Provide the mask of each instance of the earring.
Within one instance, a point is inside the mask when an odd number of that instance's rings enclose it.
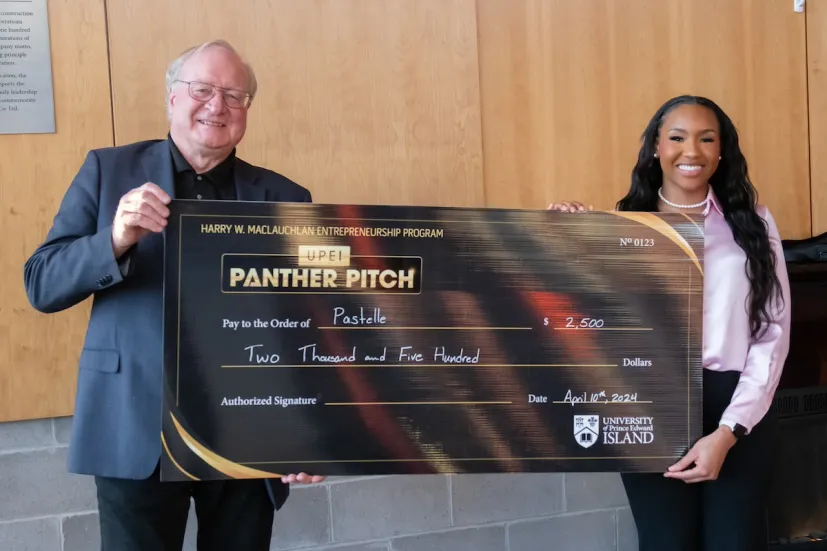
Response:
[[[654,153],[654,158],[658,158],[658,153],[656,153],[658,152]]]

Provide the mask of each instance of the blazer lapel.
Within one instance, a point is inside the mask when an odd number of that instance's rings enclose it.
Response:
[[[143,166],[145,171],[146,181],[154,183],[162,189],[173,199],[175,198],[174,179],[174,171],[171,153],[169,147],[167,140],[163,140],[152,145],[148,150],[147,154],[143,159]]]
[[[239,159],[236,159],[234,169],[237,200],[242,201],[262,201],[266,200],[266,189],[264,186],[256,185],[257,176],[256,172],[251,165]]]
[[[171,154],[167,140],[164,140],[152,145],[147,151],[147,155],[143,159],[143,167],[145,171],[146,181],[153,182],[166,192],[171,198],[175,199],[174,178],[174,168]],[[266,190],[264,186],[256,185],[258,175],[251,165],[237,158],[234,169],[237,199],[241,201],[264,201],[266,197]]]

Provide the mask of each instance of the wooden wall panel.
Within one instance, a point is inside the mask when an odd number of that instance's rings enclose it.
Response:
[[[44,239],[66,189],[81,165],[88,149],[113,145],[105,20],[103,0],[50,0],[48,4],[57,133],[41,135],[1,135],[0,143],[0,271],[3,275],[0,285],[0,422],[14,420],[68,415],[72,413],[78,361],[89,313],[89,301],[60,314],[42,315],[32,309],[27,300],[23,284],[23,266],[27,258]]]
[[[0,421],[71,414],[78,358],[88,317],[88,302],[60,315],[39,315],[28,305],[23,288],[22,263],[42,240],[65,191],[88,149],[165,136],[164,73],[167,63],[188,45],[218,37],[232,41],[255,66],[261,86],[239,154],[249,161],[281,172],[310,188],[317,202],[542,208],[555,199],[574,198],[608,209],[625,192],[643,128],[658,105],[673,94],[704,94],[718,101],[736,122],[762,201],[772,207],[785,238],[797,238],[827,231],[827,161],[817,154],[827,148],[827,2],[808,2],[806,18],[783,1],[649,0],[373,0],[247,0],[243,9],[230,9],[220,0],[139,1],[91,0],[49,0],[57,126],[55,135],[0,136],[0,267],[5,275],[0,284]]]
[[[303,3],[292,0],[246,0],[243,9],[231,9],[221,0],[143,0],[139,2],[108,1],[117,144],[166,135],[163,77],[167,62],[190,45],[218,37],[228,39],[252,62],[260,82],[259,93],[251,109],[248,133],[238,151],[247,160],[280,172],[311,189],[315,202],[474,206],[484,206],[475,5],[473,0],[323,0]],[[148,40],[148,29],[164,40]]]
[[[752,177],[762,201],[770,206],[785,237],[796,238],[810,236],[810,195],[808,162],[805,16],[793,12],[791,3],[779,2],[696,0],[592,0],[585,2],[563,0],[478,0],[478,11],[486,203],[493,207],[544,208],[552,200],[571,199],[592,202],[597,208],[610,209],[626,192],[639,147],[639,137],[657,107],[670,97],[684,93],[708,96],[718,102],[737,124]]]
[[[827,1],[810,1],[806,5],[808,56],[809,101],[811,169],[812,215],[813,236],[827,232]]]

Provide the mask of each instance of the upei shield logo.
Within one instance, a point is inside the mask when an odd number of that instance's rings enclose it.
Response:
[[[599,434],[599,417],[595,415],[576,415],[574,418],[574,435],[577,443],[582,447],[589,448],[597,442]]]

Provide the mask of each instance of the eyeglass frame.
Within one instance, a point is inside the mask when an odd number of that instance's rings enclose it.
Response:
[[[207,103],[215,96],[217,91],[222,91],[221,97],[227,107],[233,109],[249,108],[252,102],[253,98],[251,94],[242,90],[222,87],[208,83],[206,83],[199,81],[186,81],[178,79],[173,82],[187,84],[188,93],[191,98],[202,103]],[[231,106],[227,101],[224,92],[238,92],[244,94],[245,98],[243,103],[247,104],[236,107]],[[205,99],[196,98],[192,92],[192,84],[197,84],[212,88],[212,93],[209,98]]]

